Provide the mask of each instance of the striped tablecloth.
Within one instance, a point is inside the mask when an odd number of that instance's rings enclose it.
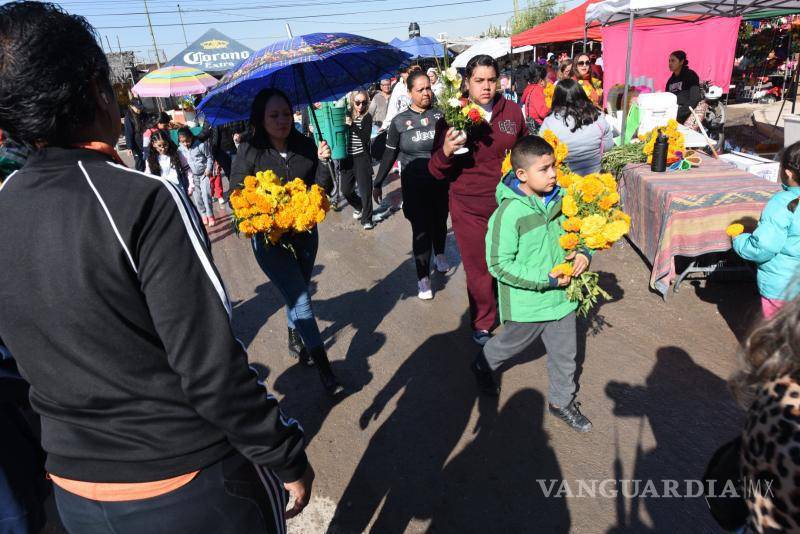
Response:
[[[650,286],[665,295],[676,276],[674,256],[695,257],[714,252],[722,252],[730,249],[730,239],[725,232],[727,225],[745,218],[758,220],[765,203],[780,189],[779,185],[754,176],[722,160],[715,160],[703,154],[701,166],[687,171],[659,173],[651,172],[648,164],[629,164],[619,178],[620,205],[631,217],[630,239],[651,264]]]

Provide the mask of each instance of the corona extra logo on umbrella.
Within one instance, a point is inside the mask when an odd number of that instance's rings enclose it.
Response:
[[[207,41],[201,43],[201,47],[206,50],[211,49],[217,49],[226,48],[230,45],[228,41],[216,39],[211,40]]]

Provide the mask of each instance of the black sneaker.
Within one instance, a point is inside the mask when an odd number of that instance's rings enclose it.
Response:
[[[473,332],[472,338],[474,342],[483,347],[489,340],[492,337],[490,332],[486,330],[478,330]]]
[[[556,408],[549,404],[548,407],[549,413],[563,421],[574,430],[584,433],[590,431],[592,427],[592,423],[579,411],[580,402],[574,401],[564,408]]]
[[[304,346],[301,338],[298,333],[296,329],[292,328],[288,328],[288,348],[291,355],[295,358],[299,359]]]
[[[480,355],[471,363],[471,369],[475,376],[479,390],[484,394],[490,396],[495,397],[499,396],[500,389],[495,381],[491,370],[485,369],[478,364],[478,358],[482,358]]]

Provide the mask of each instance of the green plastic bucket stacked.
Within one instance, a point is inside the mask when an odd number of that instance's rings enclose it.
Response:
[[[332,102],[323,102],[320,109],[309,108],[316,116],[322,136],[331,148],[333,160],[341,160],[346,158],[349,140],[348,127],[346,123],[347,109],[345,104],[338,105]],[[316,123],[311,119],[311,125],[316,129]],[[319,140],[315,134],[315,141]]]

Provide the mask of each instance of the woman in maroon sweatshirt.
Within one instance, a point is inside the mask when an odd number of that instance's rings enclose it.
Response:
[[[496,61],[488,55],[477,55],[467,63],[465,78],[470,100],[484,109],[488,121],[470,130],[468,137],[447,126],[443,118],[438,122],[429,169],[434,178],[450,181],[449,204],[452,222],[465,270],[474,340],[482,346],[489,339],[491,330],[497,326],[497,308],[495,283],[488,270],[485,260],[485,238],[489,218],[496,208],[495,190],[500,178],[502,161],[518,139],[526,135],[525,119],[518,105],[496,94],[499,69]],[[453,154],[457,149],[466,145],[470,152],[460,155]]]

